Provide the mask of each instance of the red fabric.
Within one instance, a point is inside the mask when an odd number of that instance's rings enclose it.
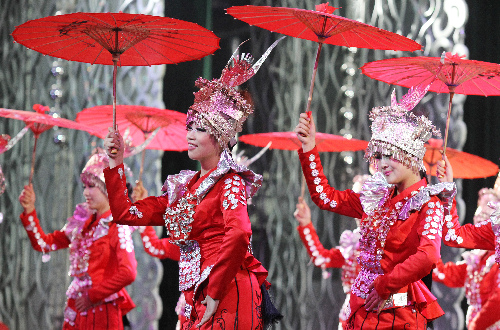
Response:
[[[262,297],[259,283],[254,273],[247,270],[240,270],[232,280],[229,287],[227,294],[220,300],[219,305],[213,317],[204,325],[200,329],[250,329],[259,330],[263,328],[263,322],[260,308]],[[182,330],[198,329],[195,327],[204,315],[206,306],[200,303],[207,295],[207,287],[204,286],[197,291],[196,295],[201,297],[195,299],[195,305],[190,319],[185,320],[181,327]],[[186,301],[193,301],[193,290],[185,291]]]
[[[89,310],[85,313],[78,313],[73,326],[66,321],[63,325],[63,330],[120,330],[124,330],[122,318],[123,315],[121,307],[115,302],[110,302],[99,305],[99,307]],[[68,306],[74,310],[76,310],[73,299],[68,302]]]
[[[444,284],[449,287],[455,288],[459,288],[464,286],[467,274],[467,264],[463,261],[456,263],[452,262],[448,262],[445,264],[440,260],[437,264],[437,266],[432,275],[433,281]]]
[[[248,250],[251,233],[251,226],[246,205],[239,204],[235,209],[223,207],[226,190],[224,181],[234,177],[235,173],[227,173],[217,182],[195,208],[188,240],[194,240],[199,243],[201,255],[200,268],[201,273],[209,266],[213,266],[206,281],[207,293],[214,299],[223,300],[228,291],[233,289],[232,282],[237,272],[242,270],[249,271],[255,274],[259,285],[265,281],[268,272],[261,264]],[[133,204],[141,214],[129,211],[132,203],[120,193],[111,193],[123,191],[126,183],[124,174],[120,179],[119,169],[124,170],[122,166],[111,169],[105,169],[104,173],[112,212],[119,223],[133,225],[165,225],[163,217],[169,204],[167,196],[149,197]],[[193,193],[204,178],[199,178],[199,172],[187,185],[188,192]],[[195,296],[196,302],[190,301],[186,295],[187,304],[198,306],[200,295]],[[238,194],[244,194],[243,189],[238,192],[233,192],[238,199]],[[220,304],[221,309],[230,307]]]
[[[384,274],[379,276],[374,281],[376,291],[383,299],[387,299],[392,293],[408,292],[408,301],[413,303],[424,315],[429,321],[444,314],[437,304],[433,303],[436,299],[420,279],[429,274],[440,257],[440,250],[441,238],[437,234],[432,238],[424,234],[427,216],[438,216],[436,210],[429,207],[430,203],[438,204],[439,198],[432,195],[430,201],[423,205],[419,211],[410,212],[408,218],[404,220],[398,219],[390,228],[385,240],[384,253],[380,262]],[[320,159],[316,148],[306,154],[299,150],[299,156],[312,200],[322,209],[327,210],[354,218],[362,218],[362,223],[367,220],[367,216],[363,211],[359,195],[351,190],[340,191],[330,186],[323,172]],[[417,183],[387,200],[383,207],[392,208],[399,202],[403,202],[421,187],[425,186],[425,179]],[[363,309],[364,300],[351,293],[351,316],[359,309]],[[377,318],[376,313],[367,316]],[[443,218],[442,206],[440,217]],[[324,202],[326,196],[328,203]],[[428,308],[432,304],[433,308]]]
[[[380,314],[373,312],[368,312],[363,308],[358,309],[344,327],[345,330],[371,330],[375,329],[380,330],[393,330],[397,329],[414,330],[427,330],[427,319],[411,305],[407,307],[402,307],[382,310]],[[408,322],[410,319],[412,322]]]
[[[141,230],[141,236],[143,243],[144,248],[147,253],[152,256],[158,258],[163,259],[168,258],[177,261],[179,261],[180,254],[179,247],[173,244],[167,239],[162,239],[158,238],[155,229],[151,226],[145,226],[143,230]]]
[[[130,253],[122,247],[118,231],[118,226],[110,222],[108,234],[94,241],[92,245],[88,248],[89,252],[88,267],[87,273],[92,280],[92,286],[88,291],[89,298],[93,304],[98,304],[102,303],[104,299],[115,293],[118,294],[117,302],[123,315],[135,307],[135,305],[126,291],[125,287],[130,284],[135,280],[137,263],[133,249]],[[44,252],[50,252],[69,247],[71,240],[62,230],[47,234],[42,229],[35,210],[29,214],[21,214],[20,217],[31,243],[33,248],[38,251],[42,251],[42,246],[39,244],[46,244],[43,249]],[[112,212],[108,211],[97,220],[94,214],[85,222],[81,228],[83,234],[89,231],[98,224],[99,220],[110,216]],[[40,239],[35,237],[38,232]],[[69,304],[72,299],[68,299]]]
[[[312,259],[313,264],[317,266],[316,259],[320,256],[325,259],[324,265],[329,268],[341,268],[345,264],[345,260],[342,254],[339,249],[335,248],[329,249],[324,248],[320,241],[316,231],[312,223],[310,223],[305,226],[297,226],[297,230],[310,258]],[[309,240],[305,237],[307,236],[304,232],[305,228],[309,229],[309,234],[311,237]],[[318,251],[318,255],[313,255],[313,251]]]
[[[498,281],[498,263],[495,271],[491,271],[497,279],[496,282],[492,277],[494,276],[485,276],[481,285],[481,296],[484,302],[479,312],[469,325],[469,330],[479,330],[486,329],[490,326],[500,321],[500,315],[498,311],[498,307],[500,304],[500,289]]]

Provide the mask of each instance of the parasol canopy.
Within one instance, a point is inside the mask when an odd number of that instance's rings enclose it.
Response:
[[[97,135],[97,131],[93,127],[67,119],[55,117],[44,113],[49,110],[49,107],[36,104],[33,107],[36,112],[29,111],[0,108],[0,117],[9,118],[11,119],[22,120],[33,133],[35,137],[35,141],[32,156],[31,168],[29,182],[31,184],[34,172],[36,149],[38,138],[40,134],[55,126],[66,128],[81,130],[85,131],[93,135]]]
[[[262,133],[243,135],[238,138],[241,142],[261,147],[266,147],[270,141],[271,144],[268,149],[293,150],[297,150],[301,148],[301,144],[297,137],[295,132],[272,132],[268,133]],[[316,146],[319,152],[331,152],[352,151],[365,150],[369,142],[363,140],[349,139],[338,135],[316,132]]]
[[[324,43],[329,44],[350,47],[402,51],[413,51],[421,49],[421,45],[414,41],[401,35],[391,32],[357,21],[332,14],[337,8],[330,6],[328,2],[316,6],[314,11],[296,8],[261,6],[234,6],[227,9],[227,13],[238,19],[255,26],[294,37],[313,41],[318,43],[318,47],[310,87],[306,111],[309,111],[312,97],[315,78],[322,46]]]
[[[448,148],[446,154],[453,170],[453,174],[454,178],[471,179],[484,178],[497,175],[499,168],[496,164],[488,160],[473,154],[450,148]],[[443,144],[443,140],[439,139],[431,139],[425,144],[426,152],[423,159],[429,175],[436,176],[437,162],[442,159],[441,151]]]
[[[212,53],[219,48],[219,38],[212,32],[194,23],[166,17],[125,13],[88,13],[81,12],[69,14],[46,17],[28,21],[16,27],[12,34],[14,41],[43,54],[73,61],[95,64],[113,65],[113,107],[116,107],[116,84],[117,66],[139,66],[165,64],[173,64],[186,61],[197,60]],[[113,115],[113,127],[115,127],[115,119]]]
[[[438,93],[449,93],[449,98],[447,118],[445,133],[444,146],[443,148],[446,153],[450,118],[451,114],[452,100],[455,93],[467,95],[478,95],[489,96],[500,95],[500,64],[492,63],[464,59],[464,56],[460,56],[446,52],[443,63],[441,58],[437,57],[427,57],[423,56],[415,57],[406,57],[386,59],[367,63],[361,67],[362,73],[371,78],[390,84],[406,87],[431,84],[429,90]]]

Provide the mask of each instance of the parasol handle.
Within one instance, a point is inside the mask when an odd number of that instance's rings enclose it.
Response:
[[[305,192],[305,177],[303,173],[301,172],[302,173],[301,178],[301,192],[300,196],[303,198],[304,198]]]
[[[143,171],[145,158],[145,153],[146,149],[143,149],[142,152],[141,156],[141,160],[139,176],[138,182],[142,182]]]
[[[113,127],[116,131],[116,86],[117,70],[117,66],[119,58],[119,55],[113,55]]]
[[[443,150],[443,157],[446,153],[447,143],[448,138],[449,126],[450,121],[452,104],[452,100],[454,95],[454,91],[450,89],[449,95],[450,95],[449,99],[449,103],[448,108],[446,125],[445,132],[445,136]]]
[[[112,126],[115,131],[117,130],[116,121],[116,86],[117,70],[117,66],[119,59],[119,55],[117,54],[112,54],[113,68],[113,85],[112,89],[113,97],[113,104],[112,102],[113,110],[113,122]],[[118,150],[114,148],[110,150],[111,154],[117,154]]]
[[[447,141],[448,140],[449,124],[451,115],[452,101],[454,94],[455,87],[457,86],[455,81],[456,73],[456,69],[457,63],[451,63],[452,67],[451,78],[451,83],[447,84],[449,91],[449,96],[450,94],[449,100],[447,116],[447,119],[445,133],[445,137],[443,151],[443,160],[446,153]]]
[[[32,181],[34,173],[35,161],[36,149],[37,145],[38,137],[39,136],[35,135],[35,140],[33,149],[32,154],[31,167],[30,171],[29,184],[30,186],[32,183]]]
[[[310,88],[309,92],[307,106],[306,111],[307,113],[310,109],[311,104],[312,100],[314,85],[319,61],[319,57],[321,52],[321,50],[323,43],[324,38],[319,38],[318,46],[313,72],[311,79]]]

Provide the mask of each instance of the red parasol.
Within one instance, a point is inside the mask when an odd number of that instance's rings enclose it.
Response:
[[[452,102],[453,97],[455,93],[469,95],[480,95],[489,96],[500,95],[500,65],[498,64],[464,59],[456,54],[446,53],[442,67],[440,68],[442,59],[438,57],[404,57],[381,60],[367,63],[361,67],[362,72],[369,77],[380,81],[405,87],[410,87],[422,84],[427,85],[432,82],[429,90],[438,93],[449,93],[449,101],[445,135],[444,144],[444,151],[446,152],[449,124]],[[433,81],[436,76],[438,78]]]
[[[281,7],[259,6],[234,6],[227,9],[227,13],[238,19],[248,23],[268,30],[303,39],[311,40],[319,43],[311,81],[307,107],[306,111],[309,111],[312,99],[313,89],[321,48],[324,43],[341,46],[372,49],[412,51],[421,50],[421,45],[412,40],[400,35],[373,26],[332,14],[337,8],[328,5],[328,2],[316,6],[316,10],[309,10]]]
[[[499,166],[488,160],[475,155],[454,149],[448,147],[447,152],[447,156],[452,166],[454,178],[470,179],[483,178],[489,177],[497,174],[499,170]],[[436,176],[436,162],[442,159],[441,150],[443,146],[443,140],[439,139],[430,139],[425,145],[427,150],[424,157],[424,162],[427,168],[427,172],[431,175]]]
[[[272,132],[268,133],[261,133],[244,135],[237,138],[242,142],[261,147],[265,147],[270,141],[272,143],[269,149],[292,150],[297,150],[301,147],[301,143],[296,136],[296,132]],[[316,146],[319,152],[331,152],[352,151],[365,150],[369,142],[362,140],[352,139],[348,139],[338,135],[316,132]]]
[[[160,150],[183,151],[188,149],[185,126],[186,118],[186,114],[171,110],[135,105],[118,105],[116,109],[116,125],[122,130],[129,129],[129,135],[135,145],[143,143],[156,129],[161,128],[146,148]],[[82,123],[93,126],[99,133],[99,137],[103,138],[107,135],[110,119],[113,115],[113,110],[111,106],[107,105],[103,105],[85,109],[77,114],[76,121]],[[139,177],[139,182],[142,178],[145,150],[143,150]]]
[[[295,132],[270,132],[268,133],[261,133],[244,135],[237,138],[242,142],[252,145],[263,147],[267,146],[271,149],[290,150],[297,150],[301,147],[301,143],[298,139]],[[362,140],[352,139],[348,139],[341,136],[331,134],[316,132],[316,146],[319,152],[331,152],[352,151],[365,150],[369,142]],[[303,198],[305,191],[305,180],[302,175],[301,194]]]
[[[34,172],[35,157],[38,138],[40,134],[55,126],[73,129],[82,130],[94,135],[98,135],[96,131],[93,127],[70,120],[62,118],[54,117],[44,113],[49,110],[49,107],[36,104],[33,107],[37,112],[26,111],[22,110],[15,110],[0,108],[0,117],[21,120],[25,122],[26,126],[30,128],[35,137],[35,141],[32,156],[31,168],[29,182],[31,184]]]
[[[72,61],[98,64],[113,65],[113,107],[116,107],[116,76],[117,66],[139,66],[165,64],[173,64],[186,61],[197,60],[212,53],[219,48],[219,38],[213,33],[197,24],[172,18],[138,14],[118,13],[73,13],[64,15],[46,17],[29,21],[16,27],[12,34],[16,42],[44,54]]]

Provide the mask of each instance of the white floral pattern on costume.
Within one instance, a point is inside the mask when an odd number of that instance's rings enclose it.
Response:
[[[444,210],[444,206],[438,201],[436,202],[430,202],[427,204],[429,208],[426,212],[426,216],[425,221],[424,230],[421,234],[430,239],[436,239],[436,236],[442,237],[442,226],[441,219],[443,218]]]
[[[119,241],[120,243],[120,248],[125,250],[130,253],[134,251],[134,247],[133,242],[131,235],[131,231],[129,226],[125,225],[117,225]]]
[[[446,215],[444,218],[444,220],[445,224],[448,229],[448,231],[445,237],[444,236],[444,240],[449,241],[455,241],[459,244],[463,243],[463,239],[461,236],[457,235],[456,234],[455,229],[453,229],[453,225],[452,216],[450,215]]]
[[[142,212],[140,212],[136,206],[131,206],[129,210],[130,214],[135,215],[139,218],[142,218],[143,216]]]
[[[225,210],[231,209],[232,210],[236,209],[240,205],[247,205],[245,194],[245,184],[243,180],[237,175],[233,175],[232,177],[228,178],[224,181],[223,195],[224,197],[222,205]]]
[[[324,187],[321,183],[321,178],[318,177],[319,173],[317,166],[316,158],[314,154],[310,154],[308,158],[309,162],[309,167],[311,170],[311,175],[314,177],[313,182],[315,185],[315,191],[320,194],[319,198],[323,201],[324,204],[328,205],[333,209],[337,207],[337,201],[329,199],[324,191]]]

